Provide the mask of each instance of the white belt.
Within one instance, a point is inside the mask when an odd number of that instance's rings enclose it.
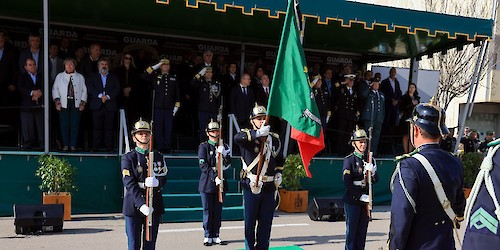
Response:
[[[274,176],[270,176],[262,175],[260,179],[263,182],[273,182],[274,180]],[[250,173],[248,173],[247,176],[248,179],[250,179],[250,181],[256,181],[256,176],[258,176]]]
[[[353,183],[355,186],[359,186],[364,187],[365,185],[364,181],[353,181]]]

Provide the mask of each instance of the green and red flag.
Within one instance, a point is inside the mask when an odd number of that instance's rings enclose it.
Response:
[[[287,121],[292,127],[291,138],[297,140],[303,163],[308,177],[312,177],[308,167],[313,156],[324,148],[324,138],[318,109],[313,96],[308,77],[308,72],[304,53],[300,38],[299,20],[294,0],[290,0],[287,10],[273,78],[267,111],[269,115],[280,117]]]

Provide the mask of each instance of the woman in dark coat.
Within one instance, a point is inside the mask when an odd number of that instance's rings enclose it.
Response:
[[[402,130],[402,142],[404,150],[404,153],[408,153],[413,150],[413,147],[409,141],[409,123],[405,121],[411,117],[412,112],[416,105],[418,105],[420,101],[420,97],[418,93],[417,88],[415,83],[410,83],[408,87],[408,91],[401,97],[400,108],[400,117],[401,117],[399,126]]]

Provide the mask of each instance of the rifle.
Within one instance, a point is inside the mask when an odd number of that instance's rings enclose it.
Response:
[[[261,142],[259,154],[260,154],[256,176],[255,187],[258,187],[258,184],[261,172],[264,159],[264,153],[263,155],[264,146],[266,142],[267,138],[267,136],[265,136],[261,138]],[[269,115],[266,114],[265,123],[262,125],[268,125],[269,123]]]
[[[368,191],[369,201],[366,205],[367,211],[367,215],[370,221],[371,219],[372,221],[372,214],[371,214],[373,206],[373,202],[372,181],[372,175],[371,171],[366,171],[366,173],[365,178],[368,184]],[[371,106],[372,104],[371,123],[369,128],[368,137],[367,154],[367,161],[368,163],[372,163],[372,154],[371,150],[372,134],[373,130],[374,110],[374,97],[372,97]]]
[[[155,90],[153,90],[152,103],[152,118],[150,126],[151,131],[151,135],[149,149],[149,153],[147,158],[148,172],[147,178],[148,177],[154,177],[153,165],[154,161],[153,142],[153,135],[152,137],[153,126],[154,108]],[[146,215],[145,235],[146,241],[152,241],[153,214],[151,212],[147,217]],[[153,207],[153,187],[146,187],[146,207],[147,205],[150,211],[151,211]]]
[[[224,182],[223,173],[223,157],[222,153],[217,153],[217,161],[216,165],[218,177],[221,181],[218,191],[218,198],[220,203],[223,203],[223,191],[224,185],[223,180]],[[218,145],[224,147],[222,136],[222,125],[223,105],[223,99],[222,95],[220,101],[221,103],[219,108],[219,112],[217,118],[219,125],[219,140]]]

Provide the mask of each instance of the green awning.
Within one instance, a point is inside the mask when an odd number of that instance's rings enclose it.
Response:
[[[416,57],[491,38],[493,20],[463,17],[388,7],[358,3],[341,0],[302,0],[301,7],[303,17],[306,22],[304,44],[305,48],[329,51],[348,52],[363,55],[366,61],[380,61]],[[185,0],[106,0],[78,0],[74,1],[50,0],[50,21],[72,25],[83,25],[89,27],[126,30],[132,32],[148,32],[166,35],[249,43],[278,46],[282,26],[286,1],[252,0],[229,1],[225,0],[207,1]],[[28,9],[25,1],[5,1],[0,10],[0,18],[41,20],[42,12],[42,0],[37,4],[31,4]]]

